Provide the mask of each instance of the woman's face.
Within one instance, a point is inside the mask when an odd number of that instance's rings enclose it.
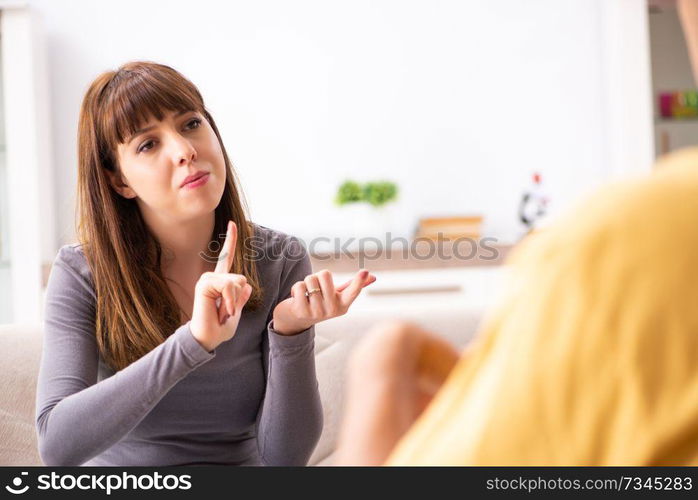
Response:
[[[146,125],[117,147],[117,158],[120,174],[110,174],[112,185],[122,196],[136,200],[144,218],[176,221],[190,220],[214,211],[224,192],[226,170],[224,158],[217,136],[203,115],[195,111],[182,112],[167,112],[162,122],[152,118]]]

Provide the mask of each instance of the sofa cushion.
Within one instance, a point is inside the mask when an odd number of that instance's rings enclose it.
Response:
[[[0,364],[2,371],[0,378],[0,466],[21,466],[42,465],[38,452],[34,420],[36,382],[41,352],[41,329],[39,325],[0,325]]]

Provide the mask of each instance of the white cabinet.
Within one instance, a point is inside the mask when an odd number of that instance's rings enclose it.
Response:
[[[0,217],[0,323],[15,322],[35,322],[41,318],[42,264],[53,251],[54,237],[54,222],[49,103],[46,73],[45,45],[36,17],[28,6],[0,2],[0,82],[2,101],[0,110]]]

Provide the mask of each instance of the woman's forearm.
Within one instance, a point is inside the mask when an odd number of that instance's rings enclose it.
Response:
[[[268,326],[268,346],[264,355],[267,359],[267,382],[264,400],[259,418],[258,437],[261,459],[264,465],[282,466],[289,465],[306,465],[319,439],[322,430],[323,418],[315,367],[314,346],[314,327],[291,337],[274,332],[273,323]]]
[[[79,370],[71,371],[61,362],[69,356],[74,359],[80,356],[80,351],[68,353],[65,348],[75,346],[75,342],[61,336],[59,332],[49,332],[45,341],[44,354],[37,391],[37,429],[40,454],[45,464],[55,466],[79,465],[95,457],[120,440],[134,428],[175,384],[194,369],[214,356],[203,349],[192,336],[187,325],[182,326],[162,344],[132,364],[99,383],[88,385],[77,374]]]

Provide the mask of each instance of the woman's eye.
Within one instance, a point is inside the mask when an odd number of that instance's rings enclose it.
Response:
[[[193,119],[189,122],[188,122],[187,126],[191,126],[193,128],[197,128],[200,126],[201,122],[201,120],[197,118],[198,119]]]
[[[153,143],[152,141],[148,141],[142,145],[141,146],[138,150],[139,154],[141,152],[150,150],[152,148],[146,148],[146,146],[154,144]]]
[[[199,128],[201,124],[201,119],[196,118],[191,120],[186,124],[186,128],[190,130]],[[137,153],[146,152],[152,149],[153,141],[148,141],[142,145],[137,149]]]

